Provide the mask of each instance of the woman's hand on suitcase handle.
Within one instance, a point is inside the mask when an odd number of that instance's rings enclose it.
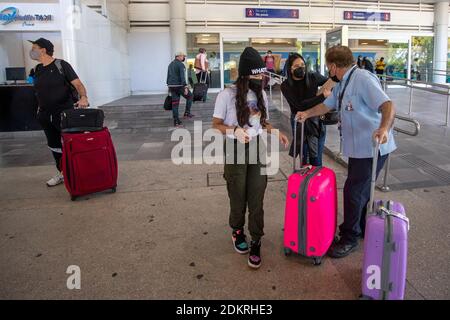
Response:
[[[304,123],[305,122],[307,118],[309,118],[308,112],[306,111],[302,112],[301,111],[297,112],[297,113],[295,117],[295,119],[297,122],[301,122]]]

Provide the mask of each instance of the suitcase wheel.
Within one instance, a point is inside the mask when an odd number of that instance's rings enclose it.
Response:
[[[321,265],[322,261],[322,257],[314,257],[313,259],[313,263],[316,267],[317,266]]]
[[[292,254],[292,250],[288,248],[284,248],[284,252],[285,256],[290,256]]]
[[[115,193],[116,191],[116,187],[114,187],[111,189],[112,193]]]
[[[75,201],[77,197],[75,196],[71,196],[71,201]]]

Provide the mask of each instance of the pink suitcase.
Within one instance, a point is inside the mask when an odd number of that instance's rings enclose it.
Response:
[[[334,171],[325,167],[312,167],[314,166],[303,167],[297,170],[295,164],[296,160],[294,151],[294,173],[289,177],[286,198],[284,232],[284,251],[287,257],[293,252],[313,259],[315,265],[320,265],[323,257],[327,252],[334,239],[336,230],[337,220],[337,194],[336,177]],[[301,141],[300,159],[302,158],[303,150],[304,124],[301,124]],[[294,149],[296,145],[297,122],[294,128]]]
[[[371,193],[367,213],[367,217],[364,244],[364,256],[362,274],[362,298],[366,299],[387,300],[403,300],[406,283],[407,257],[407,236],[409,228],[409,221],[406,216],[404,206],[398,202],[390,201],[374,200],[374,193],[376,177],[375,172],[377,165],[378,151],[379,145],[376,144],[374,150],[373,173],[372,172]]]

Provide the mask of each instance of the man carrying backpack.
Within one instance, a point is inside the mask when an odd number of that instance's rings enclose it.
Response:
[[[60,115],[62,111],[76,107],[85,108],[89,106],[86,89],[69,63],[63,60],[53,58],[54,46],[48,39],[40,38],[35,41],[29,41],[33,44],[30,53],[31,59],[41,62],[35,67],[34,82],[34,86],[38,102],[38,111],[37,118],[43,129],[47,139],[48,146],[52,153],[55,160],[58,173],[47,182],[47,186],[51,187],[65,182],[61,170],[62,147],[61,140]]]

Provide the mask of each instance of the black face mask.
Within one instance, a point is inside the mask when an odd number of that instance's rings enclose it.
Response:
[[[262,90],[262,80],[256,79],[250,79],[249,82],[249,87],[252,91],[257,92],[263,91]]]
[[[336,75],[332,76],[329,78],[333,80],[332,81],[336,82],[337,83],[341,82],[340,81],[337,77]]]
[[[305,68],[303,67],[299,67],[297,68],[293,71],[293,75],[297,78],[302,79],[304,78],[306,71],[305,73]]]

